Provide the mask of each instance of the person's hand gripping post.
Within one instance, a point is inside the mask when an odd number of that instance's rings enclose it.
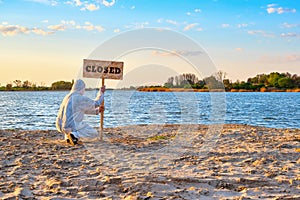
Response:
[[[104,103],[104,99],[103,101],[99,107],[99,113],[103,113],[105,109]],[[104,86],[103,85],[100,89],[101,93],[101,95],[105,95],[104,94],[106,90],[106,87]]]

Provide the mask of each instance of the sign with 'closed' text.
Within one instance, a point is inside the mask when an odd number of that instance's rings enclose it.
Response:
[[[83,66],[83,77],[90,78],[98,78],[113,79],[117,79],[121,80],[123,77],[123,67],[124,63],[122,62],[112,61],[94,60],[84,59]]]

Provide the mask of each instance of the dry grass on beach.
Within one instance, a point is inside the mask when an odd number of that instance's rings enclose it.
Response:
[[[221,135],[212,139],[216,141],[212,144],[206,137],[210,127],[203,125],[150,125],[148,126],[130,126],[105,129],[105,142],[91,141],[72,147],[65,143],[59,133],[52,130],[46,131],[0,130],[0,170],[0,199],[144,199],[300,199],[300,129],[278,129],[258,127],[243,125],[224,125]],[[212,147],[210,149],[201,147]],[[176,153],[171,151],[176,149]],[[169,146],[173,148],[164,148]]]

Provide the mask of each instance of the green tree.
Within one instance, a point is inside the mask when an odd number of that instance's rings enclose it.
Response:
[[[32,83],[27,80],[25,82],[24,80],[22,87],[27,89],[31,87]]]
[[[259,74],[261,75],[257,75],[258,79],[258,84],[262,84],[267,85],[268,83],[268,75],[264,74]]]
[[[299,76],[296,74],[295,74],[290,78],[292,78],[294,87],[296,88],[300,88],[300,76]]]
[[[245,89],[249,90],[252,89],[252,84],[247,82],[242,81],[240,84],[239,88],[241,89]]]
[[[294,87],[293,82],[293,80],[291,78],[287,77],[282,77],[284,78],[281,78],[278,80],[278,84],[279,88],[292,88]]]
[[[206,84],[206,86],[210,89],[224,89],[224,86],[222,80],[217,80],[217,78],[215,76],[211,76],[204,79],[204,80]]]
[[[17,87],[21,87],[22,85],[22,81],[20,80],[17,80],[13,81],[16,86]]]
[[[223,82],[224,86],[226,90],[226,91],[230,91],[232,88],[232,84],[230,80],[228,79],[224,79]]]
[[[10,83],[6,85],[6,90],[12,90],[12,83],[11,85]]]
[[[203,89],[205,85],[205,82],[203,80],[199,80],[198,82],[192,85],[192,88],[199,89]]]
[[[282,75],[277,72],[274,72],[270,73],[270,74],[267,80],[268,80],[268,82],[269,86],[274,87],[278,87],[278,81],[281,77],[282,79]]]
[[[173,81],[174,83],[174,77],[170,77],[170,79],[169,77],[167,81],[164,85],[164,87],[170,88],[174,87]]]
[[[227,73],[223,71],[219,70],[219,71],[215,73],[215,76],[218,81],[221,81],[225,79],[227,75]]]
[[[184,88],[187,85],[192,85],[188,87],[190,87],[198,83],[198,79],[195,74],[190,73],[186,73],[177,76],[168,78],[167,82],[163,84],[165,85],[164,86],[169,88],[176,87]]]
[[[192,85],[196,83],[197,81],[198,83],[198,79],[195,74],[189,73],[185,73],[187,74],[183,74],[183,80],[185,84],[189,84]]]
[[[70,90],[72,87],[72,82],[60,81],[59,81],[52,83],[52,84],[51,86],[52,90]]]

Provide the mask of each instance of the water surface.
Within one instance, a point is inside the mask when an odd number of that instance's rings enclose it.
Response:
[[[134,124],[189,124],[198,123],[202,124],[223,123],[248,124],[268,127],[287,128],[300,128],[300,93],[218,93],[165,92],[158,92],[150,93],[146,92],[110,90],[105,93],[105,114],[104,127],[113,127]],[[59,106],[63,98],[68,92],[0,92],[0,129],[16,129],[38,130],[55,129],[55,120]],[[95,127],[99,126],[100,116],[87,116],[85,120]],[[96,91],[89,91],[85,94],[92,98],[95,96]]]

